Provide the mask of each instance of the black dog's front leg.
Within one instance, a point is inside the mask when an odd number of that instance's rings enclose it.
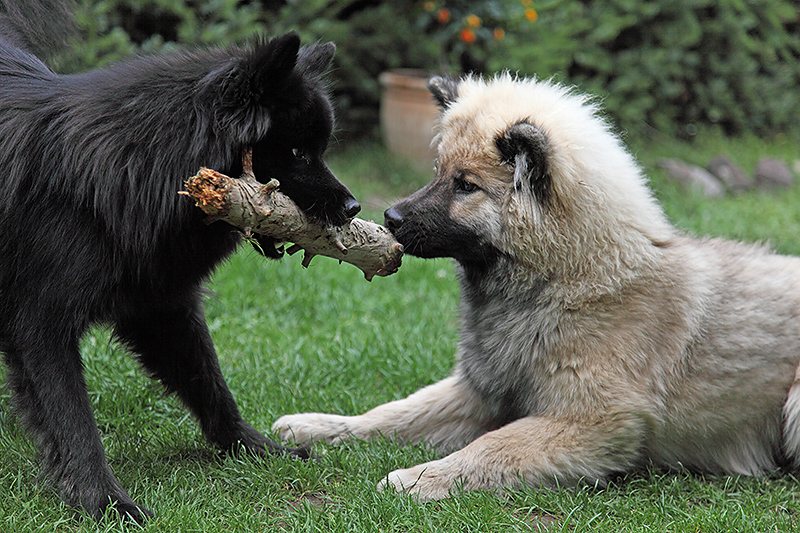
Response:
[[[116,326],[116,335],[138,354],[142,365],[171,392],[176,394],[196,417],[206,438],[221,449],[237,453],[240,449],[257,454],[269,453],[273,454],[284,453],[306,460],[310,455],[306,449],[284,447],[265,437],[243,420],[233,397],[222,375],[199,297],[193,294],[186,305],[170,304],[169,308],[154,308],[151,312],[118,320]]]
[[[134,502],[116,479],[106,459],[83,379],[80,357],[76,340],[68,335],[59,335],[50,328],[43,327],[40,332],[27,335],[22,348],[10,347],[5,353],[9,368],[9,381],[15,393],[15,401],[26,423],[36,438],[45,471],[53,480],[63,500],[73,507],[82,508],[98,520],[110,504],[121,515],[141,523],[153,514]]]

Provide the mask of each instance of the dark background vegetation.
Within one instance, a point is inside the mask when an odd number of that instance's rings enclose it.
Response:
[[[610,0],[593,2],[589,0],[489,0],[484,2],[393,0],[78,0],[79,41],[56,61],[60,71],[76,71],[100,65],[134,53],[154,53],[181,45],[233,45],[261,35],[274,35],[294,28],[306,41],[333,40],[339,46],[333,78],[342,138],[376,133],[380,88],[377,80],[380,72],[395,67],[416,67],[431,72],[457,72],[466,65],[485,74],[505,69],[525,75],[555,78],[601,96],[613,120],[621,129],[690,138],[699,130],[710,126],[728,135],[751,134],[766,136],[797,131],[800,119],[800,16],[796,0]],[[481,13],[483,21],[505,29],[503,40],[481,38],[470,48],[461,43],[459,61],[448,62],[442,51],[442,27],[436,27],[435,12],[444,6],[454,14],[446,27],[458,31],[468,13]],[[520,4],[537,10],[535,22],[518,19]]]

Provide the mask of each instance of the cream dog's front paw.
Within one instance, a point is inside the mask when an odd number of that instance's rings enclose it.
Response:
[[[387,475],[378,485],[378,490],[383,491],[391,489],[410,494],[420,501],[437,500],[449,497],[456,484],[457,476],[446,468],[445,460],[440,460],[418,465],[411,468],[395,470]]]
[[[308,445],[314,442],[322,442],[337,444],[343,439],[351,435],[349,422],[353,417],[329,414],[313,413],[299,414],[281,416],[272,426],[272,431],[280,436],[280,440],[294,442],[301,445]]]

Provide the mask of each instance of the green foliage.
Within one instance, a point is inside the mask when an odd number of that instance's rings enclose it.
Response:
[[[671,3],[658,0],[611,0],[604,2],[561,0],[482,2],[401,0],[394,2],[363,3],[352,0],[302,2],[290,0],[277,17],[285,27],[303,27],[309,36],[335,40],[340,48],[337,74],[344,118],[356,108],[359,116],[373,121],[380,91],[375,81],[380,71],[397,66],[421,68],[433,72],[475,70],[486,73],[508,70],[541,77],[554,77],[604,97],[604,104],[620,128],[634,130],[650,127],[667,134],[690,138],[698,129],[711,125],[729,134],[755,133],[765,135],[798,130],[800,117],[800,22],[793,0],[679,0]],[[473,43],[465,43],[459,36],[471,14],[482,20]],[[437,25],[435,19],[441,9],[449,10],[449,22]],[[504,39],[493,38],[491,29],[502,27]],[[535,8],[536,18],[526,19],[524,12]]]
[[[428,41],[420,38],[414,27],[412,18],[406,14],[415,9],[415,0],[396,0],[378,3],[362,8],[358,0],[289,0],[284,7],[272,14],[269,21],[271,33],[276,34],[291,30],[298,31],[305,42],[334,41],[337,45],[332,87],[338,110],[339,138],[377,135],[377,112],[381,90],[378,81],[379,73],[394,68],[428,68],[435,60]]]
[[[488,64],[494,54],[498,52],[507,33],[519,31],[526,24],[532,23],[538,15],[534,9],[524,7],[532,1],[485,0],[480,2],[469,0],[429,0],[422,2],[416,2],[415,29],[418,35],[422,35],[429,44],[432,55],[439,58],[438,71],[457,75],[469,72],[485,73],[489,70]]]
[[[602,96],[611,116],[622,129],[637,130],[646,126],[671,135],[690,137],[700,128],[712,125],[729,134],[753,133],[764,135],[798,130],[800,112],[800,21],[795,0],[674,0],[611,0],[600,2],[573,0],[489,0],[466,2],[459,0],[400,0],[386,1],[336,0],[79,0],[78,21],[84,38],[56,61],[59,70],[73,71],[110,62],[135,52],[148,53],[172,47],[177,43],[227,45],[265,34],[272,35],[292,29],[299,31],[305,41],[332,40],[338,45],[333,88],[343,137],[375,134],[380,93],[378,74],[393,67],[418,68],[431,72],[474,70],[489,73],[505,69],[531,75],[556,78]],[[436,18],[441,9],[447,9],[450,18],[444,24]],[[475,41],[465,43],[461,31],[473,31]],[[481,22],[476,26],[469,25],[471,15]],[[535,18],[525,16],[535,10]],[[502,29],[500,38],[493,30]]]
[[[266,33],[262,13],[258,4],[240,2],[236,0],[210,0],[199,2],[184,0],[79,0],[76,11],[76,21],[82,37],[68,49],[62,52],[53,62],[56,69],[64,72],[77,71],[108,64],[135,53],[151,53],[175,47],[176,43],[226,45],[239,43],[249,38]]]
[[[577,2],[573,0],[546,0],[540,3],[540,28],[529,40],[510,49],[506,67],[545,77],[555,75],[588,91],[603,95],[608,109],[624,128],[636,128],[643,122],[665,133],[691,136],[700,125],[717,125],[729,135],[750,132],[765,134],[796,129],[800,116],[800,33],[796,3],[791,0],[679,0],[672,2],[653,0],[615,0],[604,2]]]
[[[77,19],[82,38],[53,61],[57,70],[71,72],[108,64],[134,53],[154,53],[174,48],[178,44],[231,45],[259,36],[274,36],[291,30],[298,31],[304,42],[333,41],[338,45],[332,88],[338,109],[340,137],[376,134],[379,94],[378,73],[397,67],[425,68],[435,62],[429,41],[418,38],[412,19],[404,14],[416,9],[414,0],[401,0],[362,7],[359,0],[292,0],[271,3],[275,6],[265,10],[258,1],[222,0],[79,0]]]
[[[380,72],[396,68],[418,69],[431,73],[461,74],[466,71],[487,72],[498,65],[496,58],[508,57],[505,38],[497,38],[494,29],[503,29],[503,37],[512,33],[523,35],[530,25],[525,18],[524,2],[503,0],[465,1],[443,1],[399,0],[376,2],[365,2],[358,0],[289,0],[270,19],[271,30],[276,33],[293,29],[299,30],[306,40],[333,40],[337,46],[334,92],[340,112],[341,136],[376,134],[377,116],[381,91],[378,81]],[[461,36],[462,30],[473,31],[475,42],[466,43]],[[448,19],[442,22],[435,19],[440,9],[448,10]],[[470,23],[470,17],[477,17],[478,24]]]

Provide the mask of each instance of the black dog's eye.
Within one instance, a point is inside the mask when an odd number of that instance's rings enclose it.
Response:
[[[306,163],[310,160],[306,154],[303,150],[298,148],[293,148],[292,151],[293,156],[298,160]]]
[[[455,180],[455,187],[456,191],[460,192],[469,193],[479,190],[479,187],[475,184],[461,177],[457,177]]]

